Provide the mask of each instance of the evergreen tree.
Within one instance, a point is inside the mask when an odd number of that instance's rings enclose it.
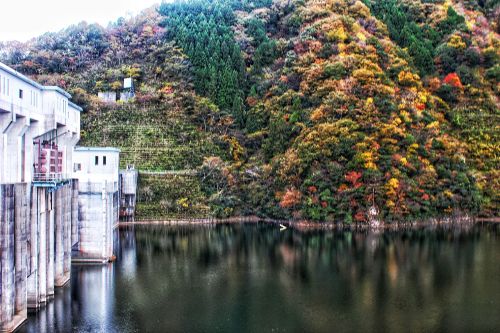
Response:
[[[228,2],[220,1],[195,0],[186,2],[177,2],[169,4],[163,3],[158,10],[165,18],[163,24],[167,29],[166,37],[175,40],[188,56],[195,68],[195,89],[202,95],[208,97],[218,105],[221,110],[231,113],[239,125],[244,124],[243,100],[245,85],[245,69],[239,46],[235,41],[231,27],[235,21],[233,10]]]

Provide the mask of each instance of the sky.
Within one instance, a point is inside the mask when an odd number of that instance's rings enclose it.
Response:
[[[0,0],[0,41],[16,40],[25,41],[37,36],[41,35],[46,32],[56,32],[70,25],[85,21],[89,23],[98,23],[106,27],[110,21],[115,21],[120,17],[128,17],[138,13],[144,9],[161,2],[161,0]]]

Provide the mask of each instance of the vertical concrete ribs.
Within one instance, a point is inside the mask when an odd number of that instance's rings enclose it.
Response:
[[[26,226],[27,202],[26,198],[27,184],[0,184],[0,232],[0,251],[1,255],[0,276],[0,331],[14,331],[26,318],[27,314],[26,297],[26,265],[27,259],[26,232]]]

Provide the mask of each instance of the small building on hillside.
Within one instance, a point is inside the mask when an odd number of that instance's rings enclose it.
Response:
[[[107,91],[105,92],[98,92],[98,98],[102,101],[108,103],[116,103],[117,99],[117,93],[113,91]]]
[[[73,154],[73,177],[78,179],[79,193],[78,213],[80,224],[78,249],[74,249],[77,256],[76,261],[83,261],[102,262],[109,261],[113,256],[113,230],[119,221],[119,159],[120,149],[108,147],[76,147]]]
[[[123,85],[123,89],[121,89],[122,84],[118,81],[112,84],[111,83],[111,88],[116,90],[112,91],[102,91],[98,92],[98,98],[102,101],[108,103],[116,103],[117,101],[126,102],[130,100],[135,97],[134,83],[132,78],[124,78]]]

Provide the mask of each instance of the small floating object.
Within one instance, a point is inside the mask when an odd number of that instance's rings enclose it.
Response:
[[[288,228],[282,224],[280,224],[280,231],[286,230]]]

